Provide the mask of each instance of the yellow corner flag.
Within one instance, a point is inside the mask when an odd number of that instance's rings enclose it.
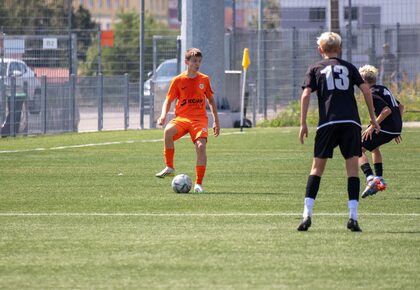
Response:
[[[245,71],[247,71],[248,66],[252,63],[251,62],[249,56],[248,48],[244,48],[244,52],[243,56],[242,65]]]

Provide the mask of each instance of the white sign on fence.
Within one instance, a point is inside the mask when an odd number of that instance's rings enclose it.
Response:
[[[4,46],[5,54],[23,54],[25,51],[25,42],[23,39],[15,38],[7,38],[5,39],[4,40]]]
[[[57,49],[58,47],[58,45],[57,38],[43,38],[43,49]]]

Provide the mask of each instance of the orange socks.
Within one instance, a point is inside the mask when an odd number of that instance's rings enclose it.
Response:
[[[201,186],[203,178],[205,174],[206,168],[206,166],[196,166],[196,184],[200,184]]]
[[[164,151],[165,162],[167,167],[175,168],[174,167],[174,148],[165,148]]]
[[[174,168],[174,148],[165,148],[164,151],[165,162],[167,167]],[[205,176],[206,166],[204,165],[200,166],[196,166],[196,183],[201,185],[203,180],[204,174]]]

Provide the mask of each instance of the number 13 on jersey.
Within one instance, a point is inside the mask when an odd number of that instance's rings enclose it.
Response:
[[[349,73],[347,67],[340,65],[334,65],[336,66],[329,65],[324,68],[321,72],[321,73],[326,75],[326,78],[328,90],[332,90],[336,89],[341,90],[347,90],[349,87],[349,80],[348,75]],[[336,74],[336,78],[333,73],[334,71]]]

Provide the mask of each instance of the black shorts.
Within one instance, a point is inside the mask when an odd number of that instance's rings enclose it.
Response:
[[[371,151],[375,149],[384,144],[388,143],[400,135],[395,135],[382,132],[380,132],[377,134],[374,132],[372,135],[372,139],[369,139],[362,142],[362,147],[369,151]]]
[[[314,153],[314,157],[325,159],[326,158],[333,158],[333,152],[335,147],[339,146],[342,156],[346,159],[348,159],[355,156],[360,157],[362,152],[361,149],[361,129],[358,125],[351,123],[342,123],[338,124],[334,124],[323,127],[317,130],[315,140]]]

